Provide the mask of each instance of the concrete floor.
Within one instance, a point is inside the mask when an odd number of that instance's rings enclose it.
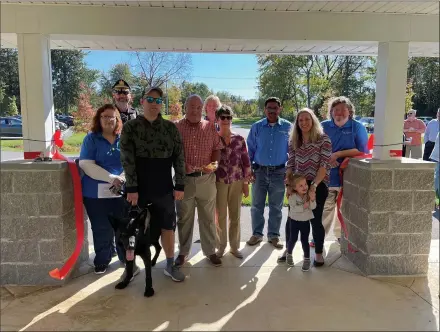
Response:
[[[143,298],[143,270],[126,290],[115,290],[113,286],[123,271],[118,262],[114,262],[106,274],[100,277],[90,273],[75,279],[62,288],[35,290],[16,287],[1,290],[1,330],[144,330],[162,331],[181,330],[338,330],[389,330],[434,331],[439,329],[439,240],[433,240],[431,249],[429,278],[395,278],[384,281],[363,277],[353,265],[340,255],[338,245],[334,242],[326,242],[327,266],[319,269],[313,268],[307,274],[301,271],[301,249],[299,245],[294,249],[295,267],[291,268],[275,263],[279,252],[266,243],[254,247],[242,246],[245,257],[242,261],[226,254],[223,267],[213,268],[202,255],[198,244],[194,244],[191,258],[182,270],[188,275],[185,283],[174,283],[163,275],[164,255],[153,272],[155,296],[151,298]],[[23,293],[31,292],[30,296]]]

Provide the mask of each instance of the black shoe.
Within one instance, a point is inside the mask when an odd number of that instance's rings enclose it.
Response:
[[[107,266],[105,265],[98,265],[96,266],[95,267],[95,274],[102,274],[106,272]]]
[[[282,255],[278,257],[277,262],[280,263],[285,263],[286,261],[287,252],[285,250],[284,253]]]

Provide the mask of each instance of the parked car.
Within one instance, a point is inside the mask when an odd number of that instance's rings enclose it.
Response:
[[[418,119],[422,120],[425,124],[426,126],[433,118],[429,116],[420,116],[422,117],[418,117]]]
[[[68,115],[56,115],[56,119],[61,122],[65,123],[69,127],[74,125],[73,117]]]
[[[368,133],[373,133],[374,131],[374,117],[363,117],[359,119],[359,123],[360,121],[365,127]]]
[[[22,127],[22,120],[15,117],[1,117],[0,120],[1,129],[0,134],[1,137],[21,137],[23,136]],[[60,129],[62,131],[68,129],[68,125],[55,119],[55,128],[56,130]]]
[[[0,120],[0,136],[3,137],[22,137],[22,122],[21,120],[14,117],[1,117]]]

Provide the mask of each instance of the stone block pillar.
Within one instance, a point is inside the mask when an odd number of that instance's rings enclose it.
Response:
[[[1,162],[1,285],[60,285],[70,278],[60,281],[55,280],[49,276],[49,271],[55,268],[61,268],[74,250],[76,242],[76,232],[73,196],[73,186],[69,170],[66,162],[62,161],[42,162],[17,161]],[[85,225],[86,234],[83,249],[76,268],[88,261],[87,225]]]
[[[428,268],[428,258],[430,249],[432,225],[432,213],[435,197],[433,180],[435,163],[412,159],[402,158],[402,160],[381,161],[372,159],[357,160],[352,158],[344,174],[342,213],[347,226],[348,238],[344,233],[341,242],[341,252],[365,274],[369,276],[426,276]],[[348,241],[358,251],[353,253],[348,250]]]

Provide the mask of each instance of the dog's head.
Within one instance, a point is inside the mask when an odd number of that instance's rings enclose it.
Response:
[[[116,241],[122,243],[125,250],[135,250],[136,240],[137,234],[140,232],[144,232],[149,225],[150,219],[150,213],[147,207],[143,209],[132,210],[128,213],[128,217],[121,218],[117,218],[111,215],[108,217],[111,224],[115,232]]]

